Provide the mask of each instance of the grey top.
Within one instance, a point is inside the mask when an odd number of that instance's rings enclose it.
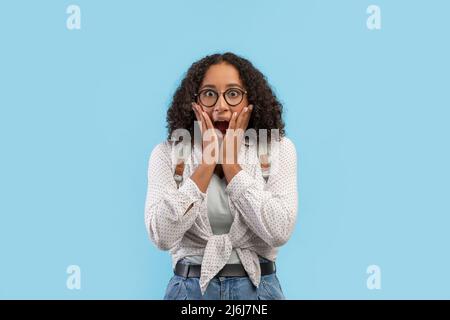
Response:
[[[229,206],[229,199],[226,191],[226,177],[221,178],[215,174],[213,174],[209,186],[209,191],[207,194],[207,208],[208,216],[213,234],[217,235],[228,234],[234,218]],[[237,254],[235,249],[233,249],[229,258],[226,264],[240,264],[241,262]],[[186,256],[185,262],[186,261],[196,264],[201,264],[203,259],[203,255],[194,255],[192,256]]]

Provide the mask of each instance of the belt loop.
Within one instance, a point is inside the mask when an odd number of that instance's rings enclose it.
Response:
[[[189,276],[190,264],[187,264],[186,272],[184,276],[186,278]]]

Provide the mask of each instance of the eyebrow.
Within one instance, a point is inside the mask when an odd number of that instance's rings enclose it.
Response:
[[[242,89],[243,88],[240,84],[234,83],[229,83],[231,84],[227,84],[226,87],[227,88],[233,87],[237,87]],[[207,87],[216,89],[216,86],[215,85],[207,84],[203,86],[199,89],[207,88],[209,88]]]

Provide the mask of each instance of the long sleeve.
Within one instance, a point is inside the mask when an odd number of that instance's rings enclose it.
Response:
[[[159,248],[163,250],[169,250],[175,246],[182,238],[185,232],[190,229],[198,215],[201,204],[205,199],[206,194],[201,192],[193,180],[188,177],[179,189],[173,177],[171,166],[171,158],[170,147],[164,142],[155,147],[150,156],[148,167],[148,185],[145,206],[145,223],[150,238],[155,244]]]
[[[295,146],[287,137],[283,137],[279,144],[279,152],[277,156],[272,158],[271,173],[269,178],[266,184],[260,183],[243,170],[239,171],[233,178],[227,186],[226,190],[229,195],[231,201],[243,217],[246,223],[253,232],[269,245],[273,247],[278,247],[287,242],[292,232],[296,222],[298,202],[297,193],[297,158]]]

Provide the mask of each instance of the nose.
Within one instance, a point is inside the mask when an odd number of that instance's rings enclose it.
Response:
[[[229,110],[229,107],[222,94],[220,94],[218,99],[214,107],[214,111],[218,112],[219,113],[224,112]]]

